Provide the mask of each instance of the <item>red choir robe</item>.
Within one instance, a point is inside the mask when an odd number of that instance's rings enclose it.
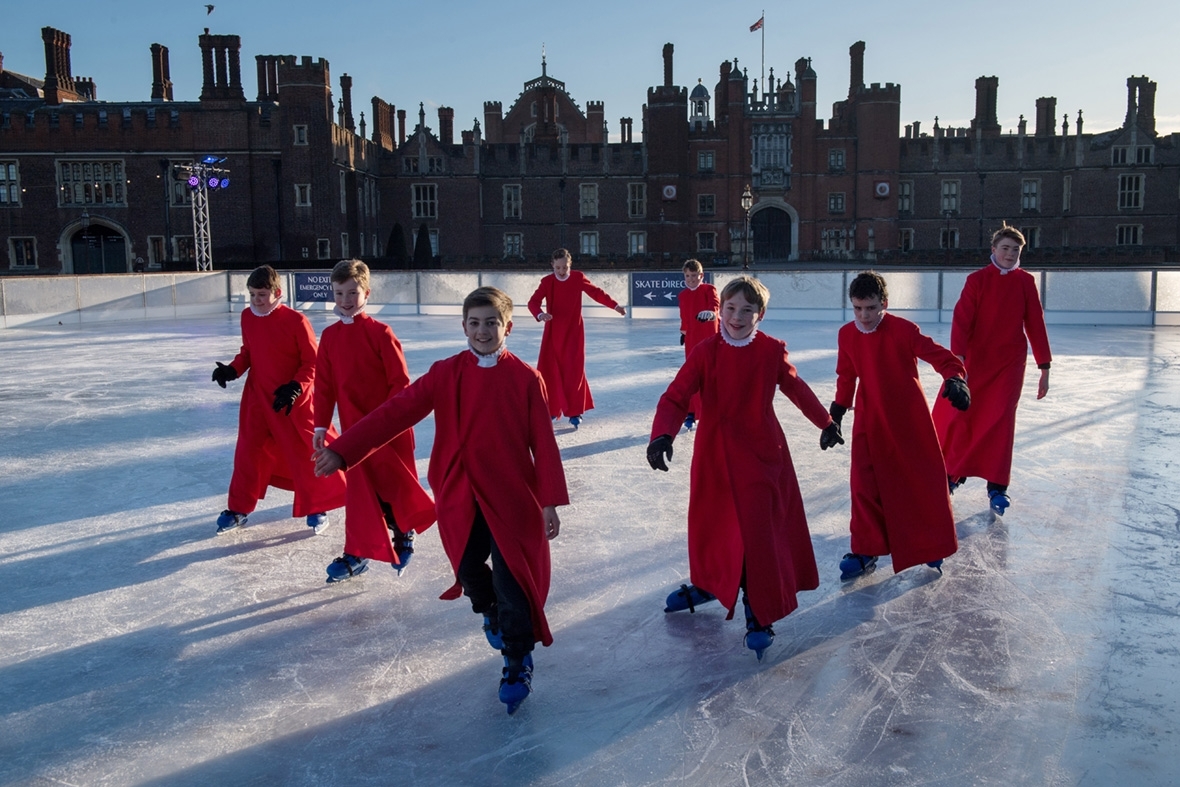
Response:
[[[945,456],[948,475],[958,477],[977,477],[1006,486],[1010,480],[1017,407],[1023,385],[1029,344],[1038,365],[1051,363],[1051,355],[1042,307],[1033,276],[1019,267],[1004,274],[994,263],[968,276],[954,311],[951,335],[951,351],[965,360],[972,400],[970,409],[961,413],[941,400],[934,407],[934,419]]]
[[[280,304],[265,316],[259,318],[249,306],[241,314],[242,347],[231,364],[240,377],[248,372],[241,396],[238,434],[228,498],[228,509],[245,514],[253,512],[269,486],[294,491],[293,517],[302,517],[340,507],[345,504],[345,478],[342,472],[323,478],[315,476],[312,458],[313,415],[312,406],[317,346],[311,325],[301,313]],[[300,383],[303,391],[289,414],[273,411],[274,391],[291,380]]]
[[[535,640],[547,646],[553,641],[543,609],[550,586],[550,553],[542,512],[543,507],[569,504],[565,477],[548,410],[543,380],[537,371],[505,350],[494,367],[480,367],[473,352],[466,351],[433,364],[429,371],[350,428],[329,447],[351,466],[434,411],[435,437],[427,476],[436,499],[438,532],[456,575],[475,517],[477,503],[510,570],[529,600]],[[460,597],[462,590],[457,580],[441,597],[448,600]]]
[[[957,538],[942,454],[918,372],[917,358],[928,362],[944,379],[965,374],[959,358],[924,334],[916,324],[886,312],[874,332],[864,334],[855,322],[842,326],[839,332],[835,403],[855,410],[851,442],[851,552],[864,555],[891,555],[895,573],[915,565],[943,559],[957,551]]]
[[[715,319],[707,322],[701,322],[696,318],[699,313],[707,310],[717,313],[721,305],[716,288],[711,284],[702,282],[696,289],[685,288],[678,293],[678,300],[680,319],[680,329],[684,336],[684,344],[686,361],[694,346],[719,332],[719,320]],[[701,414],[700,405],[700,397],[696,394],[691,402],[689,411],[699,420]]]
[[[650,437],[677,436],[693,395],[699,393],[709,418],[702,421],[695,436],[688,514],[688,551],[692,584],[716,596],[733,616],[745,564],[749,603],[757,619],[765,626],[784,617],[798,607],[796,592],[818,588],[819,579],[802,499],[788,444],[772,405],[777,387],[821,430],[831,422],[828,412],[788,359],[785,342],[757,332],[749,345],[730,346],[719,333],[705,340],[694,349],[658,403]]]
[[[584,322],[582,315],[582,293],[604,306],[614,309],[619,305],[609,294],[589,281],[580,271],[571,270],[565,281],[558,280],[554,273],[543,277],[537,289],[528,302],[528,310],[537,320],[542,312],[542,301],[546,302],[545,309],[554,319],[545,322],[537,367],[544,379],[548,397],[550,416],[556,418],[564,414],[568,417],[579,416],[595,407],[584,371],[585,348]]]
[[[383,402],[409,385],[409,375],[401,344],[389,326],[361,312],[349,322],[341,321],[326,327],[321,336],[317,358],[314,406],[316,428],[330,428],[333,410],[338,410],[341,428],[347,430]],[[359,465],[350,467],[347,473],[347,490],[344,552],[350,555],[398,564],[378,498],[388,503],[400,530],[422,532],[435,522],[435,502],[420,485],[414,457],[415,443],[413,430],[408,428]]]

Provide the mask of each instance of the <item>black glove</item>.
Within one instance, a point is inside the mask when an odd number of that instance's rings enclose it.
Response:
[[[649,464],[653,470],[661,470],[667,472],[669,468],[665,462],[665,457],[670,461],[673,454],[673,438],[668,435],[662,435],[650,441],[647,451],[647,457]]]
[[[969,389],[965,380],[959,377],[952,377],[945,380],[942,393],[942,397],[947,398],[951,405],[957,409],[963,411],[967,410],[970,404],[971,397]]]
[[[846,413],[848,408],[840,405],[833,401],[829,408],[829,414],[837,425],[842,425],[842,419]]]
[[[275,400],[274,398],[273,408],[275,412],[279,412],[286,408],[285,414],[289,416],[295,403],[302,394],[302,385],[294,380],[278,387],[274,392]]]
[[[681,332],[679,340],[679,345],[684,346],[686,342],[686,336],[683,332],[682,334]]]
[[[840,421],[832,420],[834,421],[822,430],[820,438],[820,444],[821,450],[826,450],[837,445],[843,445],[845,442],[842,437]]]
[[[234,367],[225,365],[220,362],[216,362],[216,367],[213,372],[211,379],[224,389],[228,381],[232,381],[238,378],[238,374]]]

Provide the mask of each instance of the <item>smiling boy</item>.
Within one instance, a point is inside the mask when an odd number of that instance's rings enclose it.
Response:
[[[355,465],[388,441],[434,412],[435,438],[427,476],[436,499],[438,532],[457,581],[441,597],[448,600],[467,594],[476,613],[483,616],[486,639],[505,657],[499,695],[511,714],[531,692],[533,643],[552,644],[552,637],[544,612],[550,581],[549,540],[558,536],[561,524],[555,507],[570,502],[540,374],[507,350],[506,339],[512,328],[512,301],[503,291],[483,286],[468,295],[463,304],[463,327],[469,349],[432,365],[428,372],[346,431],[337,441],[315,453],[316,472],[322,475]]]
[[[689,485],[688,545],[691,582],[669,596],[666,611],[687,610],[717,597],[733,617],[740,591],[747,625],[745,644],[761,659],[775,636],[771,625],[798,607],[797,592],[818,588],[818,575],[802,498],[786,439],[773,407],[777,388],[834,444],[841,441],[839,428],[788,359],[785,343],[758,331],[770,294],[757,279],[743,276],[730,281],[721,292],[720,332],[698,344],[660,399],[653,423],[647,457],[652,469],[667,471],[674,439],[695,394],[710,417],[701,422],[696,433]]]
[[[991,264],[969,275],[954,310],[951,335],[951,350],[965,362],[974,398],[972,409],[964,414],[937,403],[933,415],[944,453],[951,491],[973,476],[985,478],[991,511],[1003,516],[1011,502],[1007,489],[1010,482],[1017,406],[1022,392],[1029,345],[1040,373],[1036,399],[1043,399],[1048,393],[1051,355],[1043,311],[1034,276],[1020,268],[1020,255],[1026,241],[1018,229],[1005,225],[993,234]]]
[[[553,252],[551,260],[552,274],[544,276],[526,307],[537,321],[543,322],[544,326],[537,367],[544,379],[549,398],[550,415],[555,422],[563,413],[576,430],[581,423],[584,413],[595,407],[585,372],[585,332],[582,310],[583,293],[595,301],[625,316],[627,310],[579,271],[572,270],[572,259],[567,249],[559,248]]]
[[[238,433],[227,506],[218,519],[217,534],[243,526],[270,485],[294,491],[293,517],[307,517],[307,524],[318,534],[328,525],[327,511],[345,504],[345,481],[342,473],[317,478],[308,459],[313,436],[312,387],[316,366],[316,340],[309,322],[302,314],[281,304],[282,293],[279,276],[271,266],[265,265],[253,270],[246,281],[251,303],[241,314],[242,347],[228,366],[218,362],[211,379],[222,387],[249,371],[241,396]]]
[[[312,448],[319,451],[335,434],[330,431],[333,412],[338,410],[341,428],[347,429],[409,384],[409,373],[401,345],[390,327],[364,313],[370,293],[370,269],[360,260],[342,260],[330,272],[336,314],[341,319],[323,330],[318,351],[314,403],[315,431]],[[435,522],[435,503],[420,485],[414,457],[415,443],[412,428],[400,433],[361,464],[348,469],[344,550],[327,568],[328,582],[343,581],[366,571],[370,558],[390,564],[401,574],[412,556],[414,537]]]
[[[922,333],[916,324],[888,313],[888,290],[882,276],[870,271],[857,275],[848,288],[855,319],[839,329],[836,393],[829,412],[838,424],[850,408],[855,412],[851,441],[851,551],[840,560],[841,580],[849,580],[874,568],[880,555],[892,554],[894,572],[923,563],[940,570],[943,560],[958,549],[941,452],[918,372],[917,359],[927,361],[945,380],[942,396],[960,410],[971,404],[962,363],[950,352]]]
[[[678,302],[680,317],[680,343],[684,346],[686,359],[697,345],[718,332],[718,313],[720,302],[716,288],[711,284],[703,282],[704,276],[703,267],[698,260],[690,259],[682,267],[686,287],[678,293]],[[700,415],[699,395],[694,397],[684,423],[686,429],[692,429]]]

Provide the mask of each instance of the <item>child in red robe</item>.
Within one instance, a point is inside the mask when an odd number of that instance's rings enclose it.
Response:
[[[314,404],[315,426],[313,449],[324,448],[334,409],[339,411],[340,425],[345,430],[409,384],[409,372],[400,343],[390,327],[363,312],[370,292],[368,266],[358,260],[341,260],[330,275],[339,320],[322,331],[317,358]],[[405,430],[361,464],[348,470],[344,554],[327,566],[328,582],[342,581],[367,570],[369,559],[390,563],[401,573],[412,555],[414,536],[435,523],[434,501],[420,485],[414,457],[415,442],[412,428]]]
[[[957,539],[941,451],[918,373],[917,359],[925,360],[946,380],[942,393],[955,408],[966,409],[970,401],[962,363],[952,353],[922,333],[916,324],[885,312],[889,299],[884,279],[873,271],[857,275],[848,289],[856,319],[839,329],[836,394],[829,412],[838,423],[850,407],[855,411],[851,449],[851,550],[841,561],[842,580],[852,579],[874,568],[879,556],[892,553],[894,573],[923,562],[940,571],[943,559],[957,551]]]
[[[582,314],[582,293],[625,316],[627,310],[604,291],[590,282],[582,273],[571,269],[572,261],[570,254],[565,248],[554,250],[551,261],[553,273],[544,277],[528,303],[528,309],[535,319],[545,323],[537,367],[545,380],[551,418],[555,421],[564,413],[575,430],[581,424],[583,414],[594,406],[584,367],[585,349],[584,324]]]
[[[797,591],[818,588],[818,574],[800,490],[785,436],[772,405],[776,389],[781,391],[833,442],[840,441],[839,428],[788,359],[785,343],[757,331],[770,295],[758,280],[743,276],[730,281],[721,293],[720,332],[697,346],[660,399],[655,415],[647,455],[652,468],[666,471],[674,440],[694,395],[699,394],[708,416],[697,429],[691,468],[688,519],[689,564],[693,583],[669,597],[669,610],[683,609],[718,597],[732,618],[741,589],[747,624],[745,643],[760,658],[775,636],[771,625],[797,608]],[[683,595],[685,603],[676,604],[676,596]]]
[[[441,596],[447,600],[466,593],[476,614],[483,614],[486,639],[505,656],[499,695],[511,714],[531,690],[532,652],[535,641],[547,646],[553,641],[544,612],[550,581],[549,540],[558,536],[560,522],[555,506],[569,504],[564,471],[551,424],[542,375],[507,350],[504,342],[512,327],[510,297],[495,288],[481,287],[464,299],[463,324],[470,349],[433,364],[429,371],[316,453],[316,473],[327,474],[356,464],[395,436],[434,412],[436,434],[427,475],[436,499],[438,530],[457,582]]]
[[[703,282],[704,275],[701,263],[694,259],[687,260],[682,268],[686,285],[678,294],[678,301],[680,316],[680,342],[685,348],[685,357],[688,358],[694,348],[704,340],[716,334],[719,330],[717,316],[720,306],[720,302],[716,288],[711,284]],[[684,423],[686,429],[692,429],[700,414],[700,394],[694,396]]]
[[[954,310],[951,335],[951,351],[964,360],[973,395],[973,404],[968,412],[958,412],[938,402],[933,415],[943,449],[951,492],[971,476],[986,478],[990,509],[1002,516],[1011,502],[1007,491],[1010,480],[1017,406],[1021,395],[1029,345],[1040,372],[1037,400],[1048,394],[1051,356],[1042,306],[1033,276],[1018,266],[1025,239],[1018,229],[1005,225],[993,235],[991,264],[969,275]]]
[[[228,498],[228,508],[218,517],[218,534],[243,526],[270,485],[294,491],[293,517],[307,516],[307,524],[318,534],[328,525],[327,511],[345,503],[345,479],[341,473],[317,477],[309,460],[313,435],[312,393],[317,347],[312,326],[302,314],[283,305],[279,275],[270,265],[264,265],[252,271],[247,281],[251,304],[241,315],[242,347],[229,366],[218,362],[211,378],[221,386],[249,371],[241,398],[238,435]]]

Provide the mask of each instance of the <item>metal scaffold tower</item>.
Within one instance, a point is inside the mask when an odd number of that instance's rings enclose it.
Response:
[[[229,187],[229,170],[218,166],[225,161],[224,157],[206,156],[200,161],[180,167],[188,176],[187,182],[192,192],[192,208],[194,243],[196,269],[199,273],[212,271],[211,236],[208,199],[210,190],[224,189]]]

